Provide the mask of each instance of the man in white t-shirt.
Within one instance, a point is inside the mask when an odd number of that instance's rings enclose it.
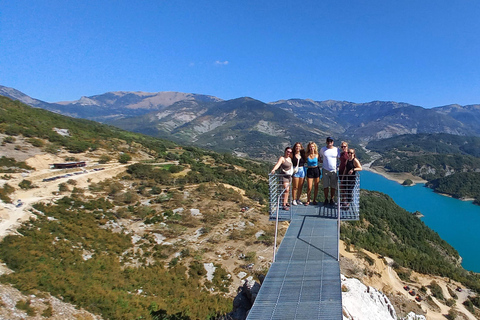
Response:
[[[320,156],[323,162],[322,169],[322,179],[324,190],[325,201],[324,202],[324,206],[329,205],[335,205],[334,199],[337,186],[337,158],[339,158],[339,152],[337,147],[333,147],[334,141],[331,137],[327,137],[326,142],[326,146],[321,148],[320,152]],[[330,199],[328,196],[329,187],[330,189]]]

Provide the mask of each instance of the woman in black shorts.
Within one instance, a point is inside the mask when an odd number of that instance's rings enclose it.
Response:
[[[316,199],[318,194],[318,187],[320,179],[319,158],[318,149],[317,145],[313,142],[309,142],[307,146],[307,156],[306,160],[307,170],[307,201],[305,204],[307,207],[310,203],[310,200],[312,188],[314,189],[314,195],[312,204],[316,205],[317,203]]]

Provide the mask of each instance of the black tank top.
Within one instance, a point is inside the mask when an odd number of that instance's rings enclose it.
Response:
[[[354,160],[347,160],[346,167],[345,165],[346,174],[349,175],[350,170],[353,170],[355,168],[354,164]],[[355,171],[353,171],[354,172],[350,175],[355,175]]]

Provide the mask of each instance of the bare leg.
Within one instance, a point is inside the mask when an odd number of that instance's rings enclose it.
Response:
[[[297,193],[298,193],[298,189],[299,181],[300,178],[297,178],[293,177],[292,180],[292,199],[295,200],[298,198]]]
[[[300,199],[303,188],[304,182],[305,179],[303,178],[298,178],[298,183],[296,196],[296,200],[299,200]]]
[[[319,178],[315,178],[314,183],[314,196],[313,201],[316,202],[318,194],[318,188],[320,179]]]
[[[311,193],[313,184],[313,178],[308,178],[307,181],[307,203],[305,204],[309,204],[310,200]]]
[[[283,197],[283,205],[285,208],[288,202],[289,190],[289,183],[287,182],[288,183],[284,183],[284,187],[285,191]]]

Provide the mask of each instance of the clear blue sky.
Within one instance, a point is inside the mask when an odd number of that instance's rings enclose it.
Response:
[[[480,104],[480,0],[374,0],[370,1],[354,0],[251,1],[223,0],[196,1],[168,0],[144,1],[68,0],[6,0],[0,2],[0,84],[17,89],[35,98],[50,102],[73,100],[110,91],[175,91],[213,95],[225,99],[247,96],[266,102],[292,98],[307,98],[320,101],[330,99],[357,102],[384,100],[410,103],[428,108],[455,103],[463,105]]]

